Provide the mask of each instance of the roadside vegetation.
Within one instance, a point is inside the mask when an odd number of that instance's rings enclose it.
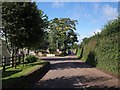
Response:
[[[35,60],[36,57],[34,56],[35,57],[31,56],[28,56],[28,58],[27,56],[25,60],[29,61],[28,60],[33,62],[26,62],[28,63],[21,65],[23,64],[18,65],[16,68],[8,66],[6,67],[6,71],[2,73],[2,80],[3,86],[5,86],[15,82],[19,79],[30,74],[35,71],[39,69],[40,68],[44,67],[47,63],[48,62],[38,59]]]
[[[2,5],[2,27],[0,33],[4,41],[8,51],[9,51],[11,57],[9,57],[3,58],[3,55],[2,58],[2,68],[0,68],[4,70],[2,72],[2,77],[3,85],[6,85],[10,83],[13,83],[16,79],[26,75],[29,73],[30,73],[40,67],[44,66],[47,62],[40,60],[35,56],[31,55],[29,55],[29,51],[32,50],[36,50],[37,45],[40,45],[39,49],[40,48],[42,48],[41,43],[45,43],[44,42],[45,37],[44,36],[46,32],[45,30],[47,29],[48,25],[48,18],[46,14],[41,10],[38,10],[35,2],[3,2]],[[26,57],[21,59],[19,58],[19,55],[23,55]],[[17,63],[16,63],[18,59],[20,60],[20,63],[18,66]],[[6,58],[10,58],[9,59],[6,64]],[[25,49],[29,50],[25,53],[24,49]],[[12,60],[11,59],[12,56]],[[4,69],[5,67],[5,71]],[[11,63],[12,62],[12,65]]]
[[[102,29],[101,33],[97,33],[93,36],[89,38],[84,38],[83,41],[77,51],[77,55],[81,60],[90,64],[91,65],[101,69],[105,71],[112,72],[114,74],[119,75],[120,75],[120,74],[118,74],[119,70],[119,52],[118,43],[119,45],[118,39],[120,32],[119,33],[120,24],[119,26],[120,20],[120,18],[119,18],[112,20],[107,23]]]
[[[49,39],[50,44],[49,46],[50,52],[54,53],[56,50],[56,49],[60,49],[58,50],[62,51],[61,56],[65,56],[67,54],[66,51],[70,49],[71,49],[72,46],[74,46],[75,42],[78,42],[77,38],[77,34],[75,32],[76,28],[77,20],[73,20],[69,18],[53,18],[55,19],[51,20],[49,26],[50,24],[50,28]]]
[[[29,55],[30,51],[34,51],[35,53],[35,55],[37,55],[39,51],[44,51],[46,52],[42,54],[44,55],[48,54],[47,49],[49,49],[49,53],[53,53],[56,55],[65,56],[67,51],[70,49],[74,48],[75,44],[75,42],[78,42],[77,38],[77,34],[75,33],[77,21],[69,18],[55,18],[52,20],[48,21],[48,17],[42,10],[38,10],[37,6],[35,2],[3,2],[2,5],[2,27],[0,33],[9,53],[11,57],[2,56],[2,61],[1,65],[2,65],[1,69],[3,69],[2,76],[3,85],[6,85],[13,82],[14,81],[18,78],[19,78],[28,74],[40,67],[44,66],[47,62],[40,60],[35,56],[33,55]],[[10,58],[9,59],[7,62],[9,62],[9,64],[6,63],[6,58]],[[22,61],[19,65],[17,65],[17,61]],[[61,52],[60,55],[57,51],[58,48]],[[26,58],[22,58],[18,56],[22,55]],[[26,49],[27,51],[27,52],[25,51]]]
[[[48,21],[48,17],[42,10],[38,10],[38,9],[35,2],[3,2],[2,5],[2,29],[1,34],[2,32],[2,37],[4,38],[9,52],[12,56],[17,54],[21,48],[22,51],[24,48],[28,49],[28,53],[29,55],[29,51],[32,50],[36,52],[39,51],[41,51],[49,49],[50,54],[51,53],[55,53],[57,49],[58,49],[63,53],[61,54],[66,55],[66,51],[69,49],[71,49],[70,47],[74,46],[75,42],[78,42],[77,38],[77,34],[75,32],[76,28],[77,20],[73,20],[69,18],[55,18],[52,20]]]

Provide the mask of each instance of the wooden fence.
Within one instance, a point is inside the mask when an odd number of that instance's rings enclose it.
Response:
[[[23,66],[25,62],[24,61],[25,56],[27,56],[27,53],[26,55],[24,54],[20,54],[22,55],[18,55],[10,57],[3,56],[2,59],[2,67],[4,72],[6,70],[6,66],[11,66],[16,68],[17,65],[23,64]]]

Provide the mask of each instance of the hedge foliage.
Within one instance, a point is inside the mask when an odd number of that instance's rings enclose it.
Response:
[[[119,67],[120,68],[118,64],[119,62],[119,55],[118,51],[119,53],[118,47],[119,43],[118,42],[118,37],[120,32],[119,31],[120,25],[119,21],[120,23],[120,18],[117,18],[117,19],[110,21],[105,25],[101,32],[102,33],[97,33],[97,34],[89,38],[84,38],[80,48],[78,48],[77,56],[79,57],[82,56],[81,59],[83,61],[88,63],[93,66],[97,67],[106,71],[111,72],[115,74],[118,74]]]
[[[36,56],[32,55],[27,55],[29,56],[26,56],[25,60],[27,63],[31,63],[36,62],[38,58]]]

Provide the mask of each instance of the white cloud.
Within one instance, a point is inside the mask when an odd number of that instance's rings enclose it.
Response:
[[[64,6],[64,3],[62,2],[53,2],[52,5],[52,7],[60,7]]]
[[[93,35],[101,32],[101,29],[96,29],[93,34]]]
[[[82,6],[79,4],[75,5],[72,9],[71,7],[70,11],[68,11],[68,13],[71,17],[73,19],[77,20],[84,17],[86,18],[90,18],[91,16],[87,13],[85,12],[86,8],[85,7],[87,6]]]
[[[76,20],[80,18],[81,17],[81,13],[83,9],[83,7],[82,7],[78,4],[74,6],[74,7],[70,9],[69,14],[70,16],[71,14],[71,18]]]
[[[103,10],[101,11],[103,11],[103,15],[107,18],[112,19],[116,18],[118,15],[117,8],[115,8],[107,4],[103,6]]]
[[[101,29],[97,29],[89,33],[89,36],[92,36],[96,34],[101,32]]]
[[[84,38],[88,36],[86,36],[81,34],[82,35],[78,36],[78,40],[80,44]]]
[[[78,36],[79,43],[81,43],[84,38],[88,38],[98,33],[99,32],[100,34],[101,30],[102,29],[96,29],[91,32],[86,33],[86,35],[84,34],[80,34],[80,36]]]
[[[71,16],[72,19],[76,20],[80,18],[80,13],[74,12],[73,12]]]

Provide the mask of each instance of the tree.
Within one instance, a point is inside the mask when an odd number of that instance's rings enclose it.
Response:
[[[69,46],[73,46],[75,42],[78,42],[77,38],[77,34],[72,30],[69,30],[67,33],[67,37],[66,41]]]
[[[49,45],[49,41],[48,37],[49,35],[47,34],[50,34],[46,31],[45,30],[43,37],[42,38],[42,42],[39,42],[31,49],[36,50],[42,50],[40,49],[45,50],[47,49]]]
[[[2,24],[4,28],[2,31],[4,32],[4,35],[8,43],[8,40],[11,44],[11,47],[15,47],[20,48],[26,47],[30,48],[34,47],[37,43],[42,41],[43,33],[44,35],[44,29],[46,28],[46,24],[47,25],[45,20],[46,20],[45,16],[43,16],[43,12],[40,10],[38,10],[36,4],[31,2],[3,2],[2,7]]]
[[[61,49],[61,47],[64,51],[65,54],[68,44],[71,43],[73,43],[77,41],[77,38],[74,32],[75,29],[76,31],[76,25],[77,21],[76,20],[72,20],[69,18],[63,18],[57,19],[59,18],[53,18],[55,19],[51,20],[50,24],[51,36],[54,38],[52,38],[54,42],[52,42],[52,44],[56,44],[57,47],[55,47]],[[71,37],[72,36],[74,37]],[[69,39],[69,42],[68,41]]]
[[[31,48],[36,50],[39,49],[40,50],[41,49],[46,50],[47,49],[49,45],[48,36],[49,33],[48,26],[49,25],[48,16],[45,14],[44,13],[42,10],[39,10],[39,14],[43,21],[42,26],[44,27],[43,31],[43,35],[40,40],[40,41],[35,44],[34,47]]]

